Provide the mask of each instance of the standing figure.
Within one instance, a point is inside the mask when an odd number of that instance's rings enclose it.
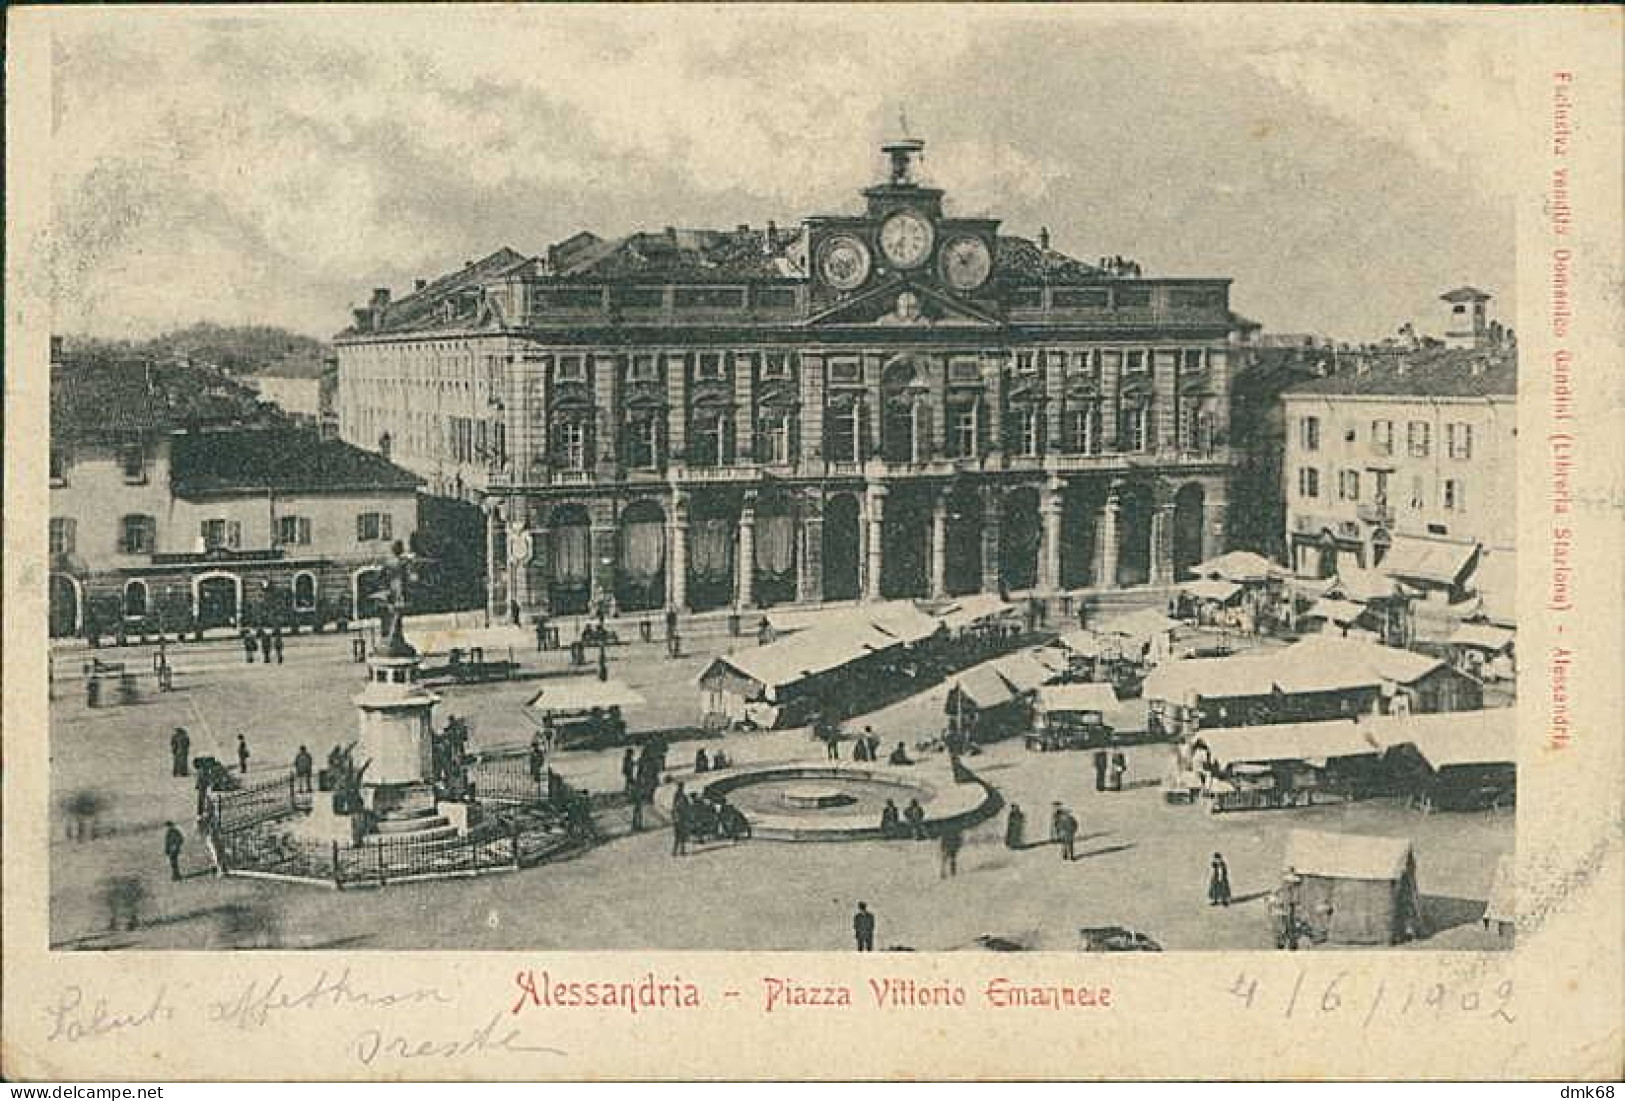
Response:
[[[521,626],[521,609],[519,603],[515,600],[510,600],[509,608],[512,625],[516,627]]]
[[[256,650],[256,641],[254,636],[248,629],[244,628],[241,633],[242,642],[244,649],[246,662],[250,664],[254,663]]]
[[[1127,767],[1125,754],[1120,750],[1112,752],[1110,767],[1110,790],[1118,792],[1123,791],[1123,782]]]
[[[305,793],[312,792],[313,757],[306,746],[301,743],[294,759],[294,769],[299,791]]]
[[[172,759],[172,776],[177,777],[185,777],[189,775],[189,764],[190,738],[188,733],[183,727],[175,727],[170,740],[170,747]]]
[[[272,644],[270,632],[264,627],[260,627],[257,632],[257,637],[262,663],[269,665],[272,660]]]
[[[634,750],[631,746],[627,746],[624,751],[620,766],[625,791],[628,795],[632,794],[637,784],[638,766]]]
[[[278,625],[272,629],[271,638],[272,647],[277,664],[282,664],[284,659],[283,638],[281,627]]]
[[[865,902],[859,901],[853,919],[853,927],[856,943],[856,950],[860,952],[872,952],[874,948],[875,916],[868,910]]]
[[[184,843],[184,836],[180,830],[173,821],[166,821],[164,836],[164,851],[170,867],[172,879],[177,881],[182,878],[179,863],[179,859]]]
[[[1080,825],[1070,811],[1063,807],[1059,812],[1057,824],[1061,849],[1061,858],[1065,861],[1070,862],[1076,859],[1075,846],[1076,838]]]
[[[239,732],[236,750],[241,774],[246,775],[251,754],[244,735]]]
[[[901,821],[900,813],[894,801],[888,798],[882,811],[880,825],[882,835],[888,839],[897,837],[900,833]]]
[[[1214,852],[1210,864],[1210,876],[1208,888],[1209,906],[1229,906],[1232,898],[1228,869],[1222,854]]]
[[[1024,847],[1025,816],[1019,805],[1011,804],[1008,814],[1005,835],[1005,841],[1006,847],[1012,850],[1018,850]]]
[[[1095,776],[1095,791],[1106,791],[1106,777],[1109,761],[1107,749],[1102,748],[1095,751],[1093,755],[1093,765]]]
[[[679,782],[673,796],[671,817],[673,832],[673,844],[672,853],[673,857],[686,855],[691,823],[691,808],[683,784]]]
[[[957,875],[957,857],[962,846],[962,838],[958,831],[950,829],[942,834],[940,840],[940,855],[939,878],[949,878]]]

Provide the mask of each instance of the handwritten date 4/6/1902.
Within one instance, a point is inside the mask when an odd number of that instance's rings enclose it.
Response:
[[[498,1011],[483,1025],[471,1031],[445,1038],[411,1035],[398,1030],[368,1029],[359,1034],[350,1050],[362,1064],[370,1066],[380,1060],[411,1061],[429,1059],[464,1059],[493,1054],[540,1054],[561,1056],[565,1054],[562,1050],[548,1046],[525,1043],[522,1030],[512,1026],[498,1030],[504,1014]]]
[[[1511,978],[1486,987],[1420,982],[1390,984],[1386,979],[1361,982],[1342,970],[1327,980],[1309,977],[1300,969],[1290,981],[1271,982],[1269,991],[1260,979],[1241,972],[1227,991],[1250,1009],[1278,999],[1284,1018],[1307,1013],[1335,1014],[1340,1012],[1359,1013],[1362,1027],[1369,1026],[1379,1014],[1400,1018],[1413,1017],[1417,1013],[1473,1015],[1482,1013],[1510,1025],[1516,1022],[1511,1012],[1514,988]]]

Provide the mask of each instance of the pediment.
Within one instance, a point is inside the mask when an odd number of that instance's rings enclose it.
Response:
[[[1002,327],[998,318],[929,284],[903,279],[896,279],[839,303],[808,319],[811,327],[838,326],[910,329],[948,328],[971,328],[988,329]]]

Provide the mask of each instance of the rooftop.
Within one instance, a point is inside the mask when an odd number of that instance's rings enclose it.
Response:
[[[337,440],[324,439],[314,430],[296,427],[191,432],[175,436],[171,448],[171,484],[178,497],[215,493],[271,490],[286,493],[355,489],[411,491],[421,484],[421,479],[383,457]]]
[[[1456,349],[1437,347],[1399,350],[1375,349],[1323,354],[1329,374],[1297,382],[1286,389],[1286,395],[1353,395],[1415,397],[1466,397],[1515,396],[1517,391],[1517,353],[1515,345],[1480,349]]]
[[[151,359],[127,359],[77,355],[54,362],[51,367],[51,433],[54,441],[65,442],[170,432],[199,427],[269,425],[282,423],[283,417],[274,407],[262,404],[250,388],[212,368],[184,363],[160,363]]]

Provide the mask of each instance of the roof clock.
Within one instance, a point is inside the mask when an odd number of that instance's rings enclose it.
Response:
[[[931,222],[919,212],[905,208],[891,215],[882,223],[879,236],[880,248],[886,259],[892,266],[900,270],[910,270],[920,267],[929,259],[935,239],[935,231]]]
[[[939,265],[943,279],[953,290],[964,292],[974,291],[986,282],[992,270],[992,257],[987,244],[982,238],[968,235],[958,235],[948,239],[939,255]]]
[[[850,291],[860,287],[867,279],[872,269],[872,257],[868,246],[858,237],[846,233],[831,238],[823,244],[818,253],[817,270],[819,275],[827,285],[839,291]]]

